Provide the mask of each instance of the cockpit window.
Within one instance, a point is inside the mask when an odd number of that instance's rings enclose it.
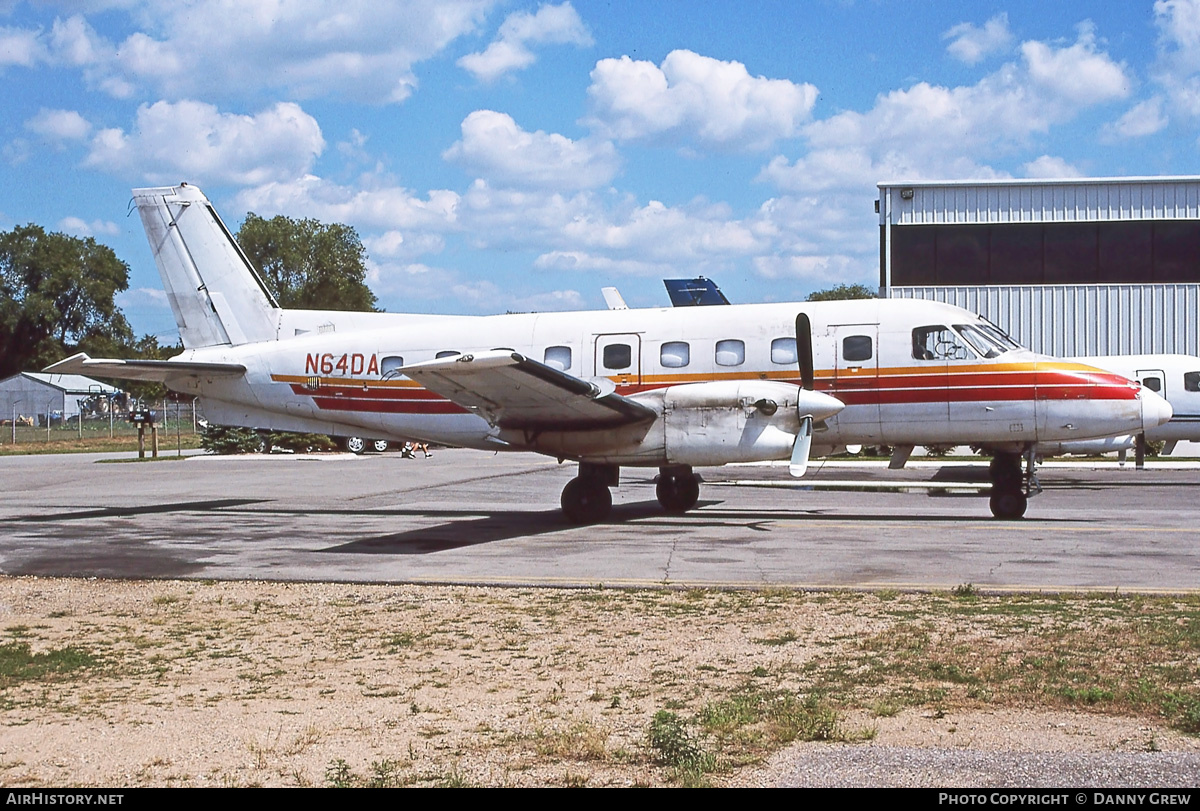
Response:
[[[1184,374],[1184,387],[1186,391],[1193,392],[1200,392],[1200,371],[1193,371]]]
[[[915,328],[912,333],[913,357],[918,360],[957,360],[975,358],[976,354],[967,346],[959,335],[949,328],[940,325]]]
[[[1001,331],[994,327],[985,324],[963,325],[955,325],[955,328],[972,348],[980,355],[986,358],[994,358],[1019,346]]]

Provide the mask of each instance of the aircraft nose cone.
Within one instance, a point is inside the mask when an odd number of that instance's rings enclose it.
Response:
[[[1139,394],[1142,405],[1142,420],[1143,430],[1147,430],[1166,423],[1173,417],[1173,409],[1170,403],[1164,398],[1148,389],[1143,388]]]
[[[833,416],[840,412],[846,406],[843,402],[832,396],[821,392],[811,391],[801,389],[798,396],[797,412],[801,417],[810,415],[818,422]]]

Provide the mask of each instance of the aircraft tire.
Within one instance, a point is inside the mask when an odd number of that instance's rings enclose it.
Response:
[[[389,441],[377,439],[372,441],[371,448],[375,453],[382,453],[386,452],[389,446]]]
[[[993,516],[1001,520],[1016,520],[1023,517],[1027,509],[1028,499],[1024,492],[1017,487],[1009,487],[993,486],[989,504]]]
[[[361,454],[366,450],[367,444],[365,438],[355,436],[353,437],[347,437],[343,439],[343,445],[347,451],[357,455]]]
[[[570,523],[580,525],[597,523],[605,519],[611,511],[612,503],[611,492],[605,484],[598,479],[577,477],[569,482],[563,490],[560,502],[564,515]]]
[[[656,496],[662,507],[669,513],[683,514],[695,506],[699,498],[699,481],[694,475],[674,476],[661,475],[656,485]]]

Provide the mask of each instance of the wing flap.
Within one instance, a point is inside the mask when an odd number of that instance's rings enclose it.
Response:
[[[501,428],[532,430],[592,430],[648,422],[657,416],[653,409],[615,393],[607,380],[589,382],[509,350],[494,350],[413,364],[397,370],[426,388],[479,415]]]
[[[164,383],[169,380],[190,377],[200,378],[237,377],[246,373],[246,367],[240,364],[189,362],[152,360],[92,359],[85,353],[79,353],[45,368],[44,372],[55,374],[78,374],[110,378]]]

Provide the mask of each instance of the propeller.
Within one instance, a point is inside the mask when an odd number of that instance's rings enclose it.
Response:
[[[802,477],[807,469],[811,445],[813,420],[811,416],[805,416],[800,419],[799,430],[792,450],[789,468],[790,475],[797,478]]]
[[[813,413],[820,407],[816,401],[825,400],[830,402],[821,405],[837,405],[826,415],[831,415],[841,408],[842,404],[834,398],[814,392],[814,363],[812,347],[811,324],[806,313],[798,313],[796,321],[797,356],[803,393],[798,396],[797,408],[799,419],[799,426],[790,459],[789,472],[792,477],[801,478],[807,470],[812,441],[813,425]]]

